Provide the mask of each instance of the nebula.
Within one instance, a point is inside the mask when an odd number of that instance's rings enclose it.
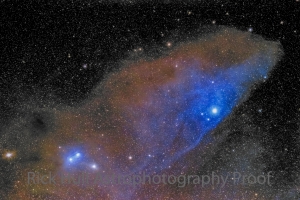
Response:
[[[165,55],[158,58],[124,62],[124,66],[108,75],[81,105],[75,108],[66,107],[53,111],[56,117],[56,129],[41,142],[42,161],[27,166],[20,175],[25,183],[28,171],[44,171],[80,173],[82,171],[87,171],[92,174],[99,173],[107,174],[111,173],[124,175],[145,173],[150,174],[159,174],[166,171],[170,173],[176,172],[176,165],[180,167],[181,159],[189,152],[197,147],[203,147],[214,144],[210,132],[215,128],[246,98],[252,85],[266,79],[270,71],[280,58],[281,52],[279,43],[266,40],[251,33],[223,27],[217,31],[201,36],[196,40],[181,43]],[[84,186],[54,186],[33,184],[24,186],[19,185],[12,197],[25,199],[30,196],[43,197],[47,199],[74,197],[78,199],[121,199],[146,198],[149,194],[145,191],[153,186],[144,185],[137,187],[118,185],[88,187]],[[162,187],[155,196],[160,198],[169,196],[176,193],[176,188]],[[202,196],[208,199],[213,191],[203,191]],[[189,192],[191,199],[195,193],[200,191]],[[179,200],[185,197],[175,195]],[[191,167],[189,163],[181,164]],[[198,154],[204,153],[199,150]]]

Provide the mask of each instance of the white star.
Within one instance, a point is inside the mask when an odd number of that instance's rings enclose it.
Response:
[[[218,111],[217,108],[213,108],[212,111],[215,115]]]
[[[7,152],[5,156],[8,158],[12,157],[13,154],[9,152],[8,153]]]

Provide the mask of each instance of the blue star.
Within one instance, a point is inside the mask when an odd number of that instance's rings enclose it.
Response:
[[[78,153],[72,154],[72,155],[68,157],[69,162],[73,163],[79,161],[81,156],[81,154],[77,152]]]

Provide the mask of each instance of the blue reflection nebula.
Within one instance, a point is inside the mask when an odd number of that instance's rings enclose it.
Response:
[[[137,117],[139,121],[140,126],[136,127],[137,140],[144,145],[145,151],[154,157],[145,157],[140,165],[134,170],[145,170],[156,171],[164,169],[181,156],[194,148],[200,143],[204,136],[217,126],[225,117],[229,115],[233,108],[239,104],[253,83],[264,79],[272,66],[273,62],[268,55],[257,55],[242,63],[224,68],[220,67],[206,71],[201,69],[201,63],[194,63],[188,66],[184,65],[178,66],[184,69],[175,75],[177,81],[166,84],[150,94],[147,101],[144,105],[143,109],[133,109],[129,112]],[[147,132],[147,138],[143,137],[142,133]]]

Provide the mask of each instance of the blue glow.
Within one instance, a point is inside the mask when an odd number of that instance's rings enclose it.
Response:
[[[72,163],[76,163],[80,161],[81,159],[80,158],[81,154],[79,153],[74,153],[76,154],[71,153],[70,157],[69,155],[68,158],[69,162]]]
[[[62,148],[64,149],[62,157],[64,165],[63,164],[64,168],[69,169],[80,169],[84,168],[84,163],[85,163],[87,159],[87,155],[85,155],[83,147],[75,146],[72,147],[66,147]]]
[[[151,158],[146,156],[139,168],[143,168],[147,166],[149,170],[153,169],[157,171],[157,164],[153,167],[155,162],[160,163],[158,170],[166,168],[175,160],[198,145],[205,135],[216,127],[233,109],[241,100],[254,82],[264,79],[273,63],[267,55],[258,55],[240,64],[226,68],[220,68],[206,72],[201,70],[200,63],[195,63],[176,74],[176,82],[172,82],[162,86],[148,96],[149,98],[144,107],[137,110],[133,109],[129,111],[136,119],[140,119],[139,123],[140,127],[136,127],[137,141],[143,145],[146,153],[153,155],[156,159]],[[143,137],[145,132],[147,133],[147,137]]]
[[[99,168],[99,163],[96,163],[92,157],[88,154],[88,149],[82,145],[80,146],[64,147],[64,151],[62,156],[63,162],[63,167],[65,170],[72,171],[92,170],[95,170]]]

